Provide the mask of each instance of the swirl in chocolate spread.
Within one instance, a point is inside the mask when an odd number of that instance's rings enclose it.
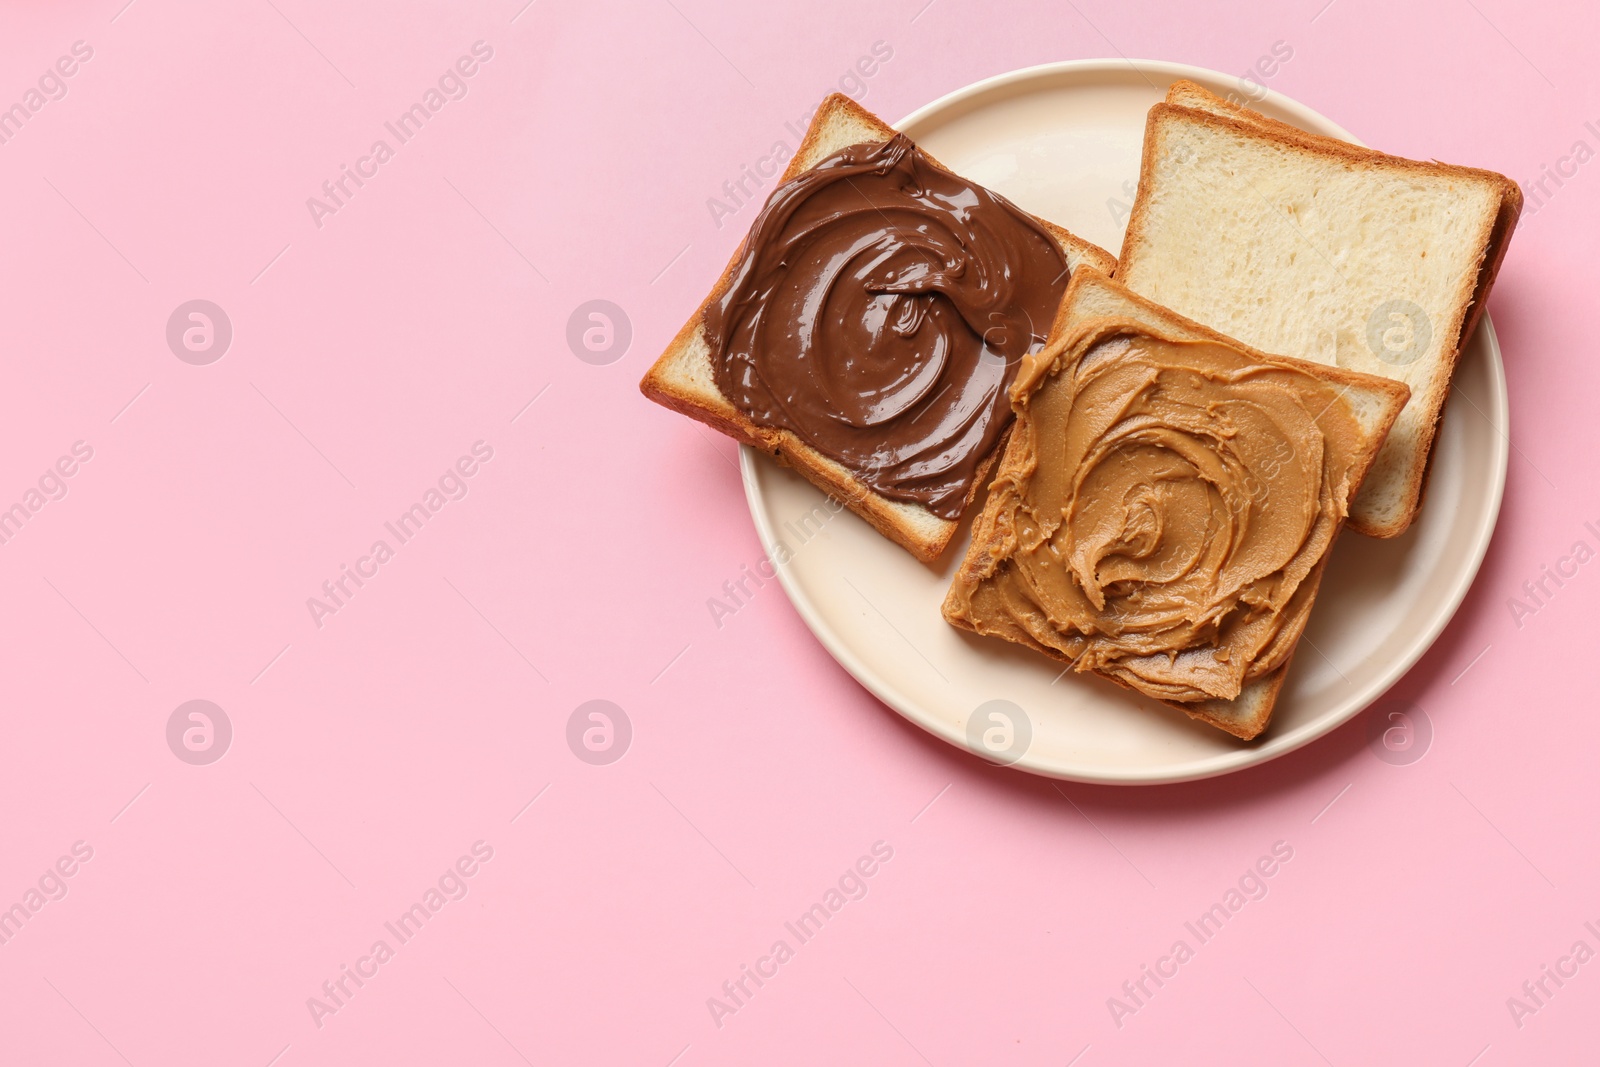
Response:
[[[786,428],[886,498],[920,503],[944,519],[959,519],[982,461],[992,453],[1013,417],[1007,393],[1023,355],[1042,349],[1068,279],[1066,256],[1042,224],[1001,197],[939,167],[901,134],[886,143],[861,143],[842,150],[776,189],[752,227],[725,291],[705,309],[704,326],[718,388],[758,425]]]

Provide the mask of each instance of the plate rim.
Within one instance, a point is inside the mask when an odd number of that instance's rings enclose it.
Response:
[[[1470,560],[1440,604],[1432,625],[1417,632],[1403,654],[1391,661],[1376,681],[1344,711],[1324,716],[1289,734],[1254,745],[1144,772],[1124,768],[1109,772],[1062,760],[1042,760],[1029,753],[1008,766],[1042,777],[1093,784],[1130,786],[1174,784],[1218,777],[1268,763],[1322,738],[1375,704],[1430,650],[1455,616],[1477,577],[1498,524],[1509,467],[1509,398],[1501,349],[1487,308],[1477,327],[1488,349],[1490,377],[1487,418],[1493,435],[1494,471],[1490,506],[1469,550]],[[936,98],[892,125],[897,129],[912,127],[964,102],[1025,82],[1076,74],[1148,73],[1192,80],[1213,89],[1231,77],[1210,69],[1172,61],[1119,59],[1080,59],[1039,64],[984,78]],[[964,751],[972,752],[961,729],[925,711],[877,674],[829,624],[813,602],[798,587],[787,566],[777,566],[780,585],[814,637],[847,672],[876,699],[913,724]],[[740,472],[747,503],[763,550],[772,558],[778,539],[762,505],[764,496],[757,479],[757,449],[740,445]],[[1363,143],[1318,112],[1274,90],[1266,89],[1264,98],[1280,110],[1359,145]]]

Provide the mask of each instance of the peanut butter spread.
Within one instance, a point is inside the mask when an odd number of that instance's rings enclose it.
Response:
[[[851,145],[778,187],[755,221],[723,294],[706,308],[704,326],[718,389],[758,426],[786,428],[885,498],[921,504],[945,520],[961,517],[981,464],[993,453],[1013,417],[1007,393],[1024,355],[1042,349],[1068,279],[1064,252],[1043,225],[1001,197],[938,166],[902,134],[886,142]]]
[[[1236,698],[1245,682],[1285,664],[1307,620],[1322,564],[1370,456],[1370,444],[1337,386],[1290,365],[1266,364],[1227,344],[1167,339],[1127,322],[1099,319],[1026,361],[1013,388],[1017,427],[974,538],[988,547],[970,557],[947,601],[946,614],[980,631],[1039,648],[1162,700],[1181,702]]]

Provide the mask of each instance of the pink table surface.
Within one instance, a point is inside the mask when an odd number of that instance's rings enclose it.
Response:
[[[0,929],[0,1061],[9,1064],[721,1064],[1594,1063],[1600,980],[1593,662],[1600,562],[1530,602],[1522,587],[1600,537],[1596,470],[1595,260],[1600,136],[1593,5],[1472,0],[1185,4],[920,0],[352,3],[100,0],[10,8],[0,31],[0,101],[21,104],[0,147],[0,507],[23,506],[0,547],[5,669]],[[751,212],[718,226],[706,202],[839,85],[891,119],[974,79],[1046,61],[1124,54],[1244,72],[1282,41],[1293,53],[1266,81],[1387,150],[1497,168],[1529,184],[1547,167],[1567,175],[1519,229],[1491,304],[1510,379],[1514,452],[1500,526],[1476,586],[1448,631],[1388,698],[1425,714],[1432,736],[1403,763],[1378,758],[1371,712],[1297,755],[1217,781],[1140,790],[1065,785],[990,767],[913,728],[858,687],[810,635],[775,584],[718,628],[706,602],[760,554],[728,443],[640,399],[635,383],[718,273]],[[574,709],[598,698],[622,708],[632,731],[620,761],[588,764],[567,743]],[[624,310],[632,339],[608,364],[579,360],[566,339],[574,311],[599,298]],[[225,311],[232,341],[199,334],[169,346],[168,318],[197,298]],[[437,109],[403,140],[387,128],[432,88]],[[839,909],[804,941],[789,926],[832,891]],[[419,501],[432,517],[403,541],[386,528]],[[1203,940],[1189,927],[1217,903],[1230,918]],[[183,712],[191,699],[213,702],[210,736]]]

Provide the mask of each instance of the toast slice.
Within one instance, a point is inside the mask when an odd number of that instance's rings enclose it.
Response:
[[[1393,378],[1413,392],[1351,510],[1350,527],[1371,536],[1394,537],[1406,530],[1420,507],[1437,427],[1457,359],[1484,309],[1522,206],[1521,189],[1504,175],[1484,170],[1404,159],[1307,132],[1228,102],[1191,82],[1179,81],[1149,114],[1138,190],[1115,277],[1132,291],[1260,349]]]
[[[704,311],[724,294],[743,249],[737,250],[705,302],[696,310],[639,384],[645,396],[787,463],[818,487],[846,504],[885,536],[927,563],[943,553],[959,523],[939,516],[920,504],[890,499],[869,488],[842,465],[820,453],[786,429],[757,425],[718,390],[703,327]],[[780,185],[839,151],[854,144],[887,142],[896,134],[892,128],[842,94],[832,94],[820,104],[805,137],[780,180]],[[1061,247],[1070,272],[1085,263],[1107,272],[1115,269],[1115,259],[1107,252],[1042,219],[1041,223]],[[990,456],[981,461],[963,508],[968,509],[990,473],[1004,443],[1003,439]]]
[[[1029,404],[1042,390],[1052,388],[1071,367],[1050,365],[1073,359],[1084,338],[1116,329],[1132,329],[1176,341],[1207,341],[1227,345],[1264,364],[1293,369],[1340,389],[1336,402],[1345,404],[1362,436],[1361,450],[1349,469],[1348,495],[1356,492],[1410,394],[1405,384],[1364,374],[1259,352],[1142,298],[1092,268],[1075,272],[1052,329],[1048,346],[1027,360],[1011,395],[1019,417],[985,506],[975,523],[971,545],[943,604],[944,618],[957,627],[1014,641],[1082,670],[1082,652],[1076,656],[1046,639],[1059,635],[1063,646],[1071,643],[1053,620],[1036,617],[1032,628],[996,611],[982,589],[1011,563],[1018,536],[1007,503],[1008,491],[1030,479],[1038,463],[1029,438]],[[1275,668],[1245,680],[1236,697],[1161,702],[1244,740],[1256,738],[1267,726],[1329,557],[1326,550],[1301,580],[1294,600],[1305,597],[1305,607],[1283,633],[1289,651]],[[1140,689],[1114,673],[1094,672],[1130,689]]]

